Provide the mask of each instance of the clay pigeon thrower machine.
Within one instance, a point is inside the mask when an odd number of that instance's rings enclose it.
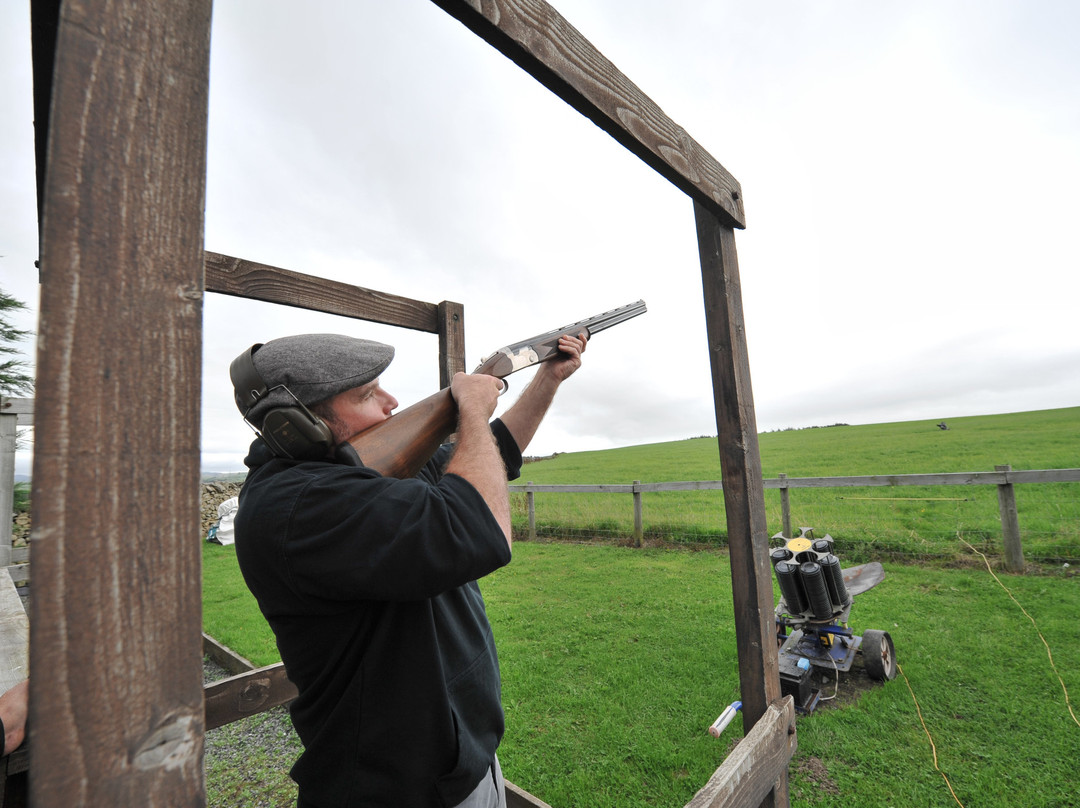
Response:
[[[830,535],[816,540],[812,528],[800,528],[800,536],[790,539],[778,534],[772,538],[785,543],[769,552],[781,595],[775,611],[779,652],[779,668],[782,693],[793,697],[798,713],[810,713],[819,703],[822,691],[814,682],[830,674],[836,677],[850,670],[857,655],[862,657],[865,672],[872,679],[883,681],[894,679],[897,672],[895,649],[890,635],[886,631],[867,630],[859,637],[847,626],[854,597],[876,586],[885,577],[881,563],[873,562],[842,570],[839,560],[833,551],[834,541]]]

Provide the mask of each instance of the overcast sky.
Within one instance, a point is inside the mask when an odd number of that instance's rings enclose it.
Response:
[[[1080,405],[1080,269],[1075,244],[1080,211],[1080,5],[1071,0],[929,1],[883,4],[797,0],[755,4],[706,0],[560,0],[554,7],[742,183],[748,229],[736,233],[758,429],[943,418]],[[206,249],[404,296],[464,303],[468,365],[503,345],[643,297],[650,312],[596,336],[581,372],[565,385],[529,454],[597,449],[716,434],[692,202],[604,133],[427,0],[309,2],[215,0],[212,42]],[[293,333],[335,331],[392,342],[399,351],[382,382],[405,406],[435,391],[438,382],[436,337],[210,294],[205,301],[203,468],[238,470],[251,436],[232,404],[227,364],[250,344]],[[31,305],[20,325],[35,330],[38,300],[28,7],[26,2],[0,4],[0,155],[0,287]],[[529,380],[529,371],[513,376],[510,399]]]

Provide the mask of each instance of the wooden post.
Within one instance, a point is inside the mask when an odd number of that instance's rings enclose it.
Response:
[[[731,752],[707,783],[684,808],[733,808],[740,806],[757,805],[771,789],[778,776],[785,776],[791,758],[797,749],[797,738],[795,734],[795,710],[793,696],[787,696],[770,706],[766,714]]]
[[[744,726],[747,734],[765,714],[770,705],[781,697],[775,636],[772,570],[768,559],[769,539],[765,515],[764,494],[742,307],[737,256],[733,229],[700,203],[694,203],[701,266],[709,352],[711,365],[728,534]],[[786,766],[762,806],[788,806],[789,800]]]
[[[785,538],[792,538],[789,488],[786,481],[787,477],[786,473],[779,473],[781,506],[782,516],[782,533]]]
[[[211,1],[207,0],[118,0],[108,3],[63,3],[60,8],[46,163],[41,248],[41,302],[38,338],[33,495],[30,738],[30,803],[40,808],[67,806],[198,806],[204,804],[200,509],[199,504],[203,254]]]
[[[1013,572],[1023,572],[1025,564],[1023,554],[1014,488],[1013,484],[1008,481],[1008,473],[1012,470],[1010,464],[994,466],[996,471],[1005,472],[1006,482],[997,485],[1000,516],[1002,525],[1005,561],[1007,569]]]
[[[462,304],[443,300],[438,306],[439,367],[440,371],[440,389],[449,387],[455,373],[465,371],[464,311]]]
[[[529,540],[536,540],[537,536],[536,532],[535,509],[534,493],[531,489],[527,487],[527,501],[529,532]],[[526,486],[531,486],[533,482],[529,481]]]
[[[636,479],[633,483],[634,488],[633,493],[634,517],[634,524],[633,535],[635,547],[643,547],[642,500],[640,488],[641,481]]]

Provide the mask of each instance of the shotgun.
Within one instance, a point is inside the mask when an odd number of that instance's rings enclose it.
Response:
[[[457,407],[447,387],[347,440],[365,465],[388,477],[405,478],[414,476],[455,430],[457,425]],[[645,313],[646,306],[643,300],[635,302],[504,347],[483,359],[473,372],[491,375],[501,379],[519,370],[553,359],[558,353],[558,339],[564,335],[576,336],[584,332],[588,338],[602,330]]]

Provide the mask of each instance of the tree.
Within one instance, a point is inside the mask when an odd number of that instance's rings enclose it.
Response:
[[[26,305],[0,289],[0,359],[0,393],[10,396],[32,394],[34,389],[34,378],[25,371],[29,366],[27,361],[18,357],[19,353],[18,348],[14,344],[31,336],[32,332],[16,328],[9,318],[11,313],[26,309]]]

